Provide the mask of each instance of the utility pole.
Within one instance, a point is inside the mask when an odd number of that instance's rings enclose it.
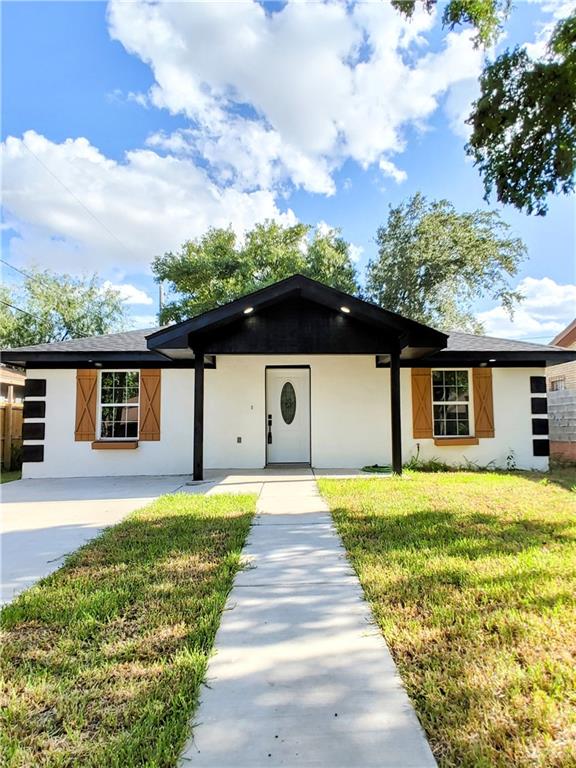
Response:
[[[160,325],[161,323],[161,317],[164,301],[163,285],[163,281],[159,281],[159,306],[158,321]]]

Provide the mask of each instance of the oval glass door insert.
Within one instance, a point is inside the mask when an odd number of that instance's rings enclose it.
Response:
[[[296,394],[293,386],[291,382],[285,382],[282,388],[280,398],[280,405],[282,416],[286,424],[291,424],[295,418],[296,408]]]

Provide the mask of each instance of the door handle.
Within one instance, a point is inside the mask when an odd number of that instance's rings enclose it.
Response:
[[[267,422],[267,428],[268,426],[267,435],[267,442],[268,444],[272,444],[272,415],[268,413]]]

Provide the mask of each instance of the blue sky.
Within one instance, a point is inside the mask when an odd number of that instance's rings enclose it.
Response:
[[[79,273],[97,270],[103,279],[121,287],[135,325],[152,323],[158,295],[149,271],[150,259],[213,226],[232,225],[238,232],[267,217],[339,227],[354,247],[360,270],[375,252],[374,234],[389,208],[419,190],[431,198],[448,198],[462,211],[486,207],[481,180],[464,153],[466,131],[462,118],[475,95],[482,58],[470,43],[467,29],[448,34],[436,19],[422,13],[409,25],[383,3],[267,5],[252,3],[186,3],[12,2],[2,4],[4,219],[2,237],[4,257],[20,268],[35,263],[52,269]],[[529,255],[516,281],[527,297],[513,324],[488,300],[476,307],[488,333],[538,340],[551,337],[572,319],[576,297],[574,200],[566,197],[551,199],[547,217],[529,217],[507,207],[501,215],[528,247]],[[540,45],[561,5],[520,2],[514,10],[499,49],[514,44]],[[7,268],[4,279],[20,279]]]

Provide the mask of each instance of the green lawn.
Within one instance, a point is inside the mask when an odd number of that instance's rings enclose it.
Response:
[[[554,768],[576,766],[576,506],[574,470],[563,470],[546,477],[537,474],[464,472],[445,474],[408,473],[402,478],[367,478],[348,480],[320,480],[320,488],[333,510],[336,523],[441,767],[487,768],[517,766]]]
[[[5,483],[21,479],[21,470],[7,471],[0,471],[0,483]]]
[[[184,743],[225,601],[240,563],[240,555],[255,507],[255,496],[220,496],[204,497],[179,494],[165,497],[135,513],[71,556],[65,566],[19,597],[2,611],[2,667],[0,739],[0,765],[12,766],[150,767],[175,766]]]

